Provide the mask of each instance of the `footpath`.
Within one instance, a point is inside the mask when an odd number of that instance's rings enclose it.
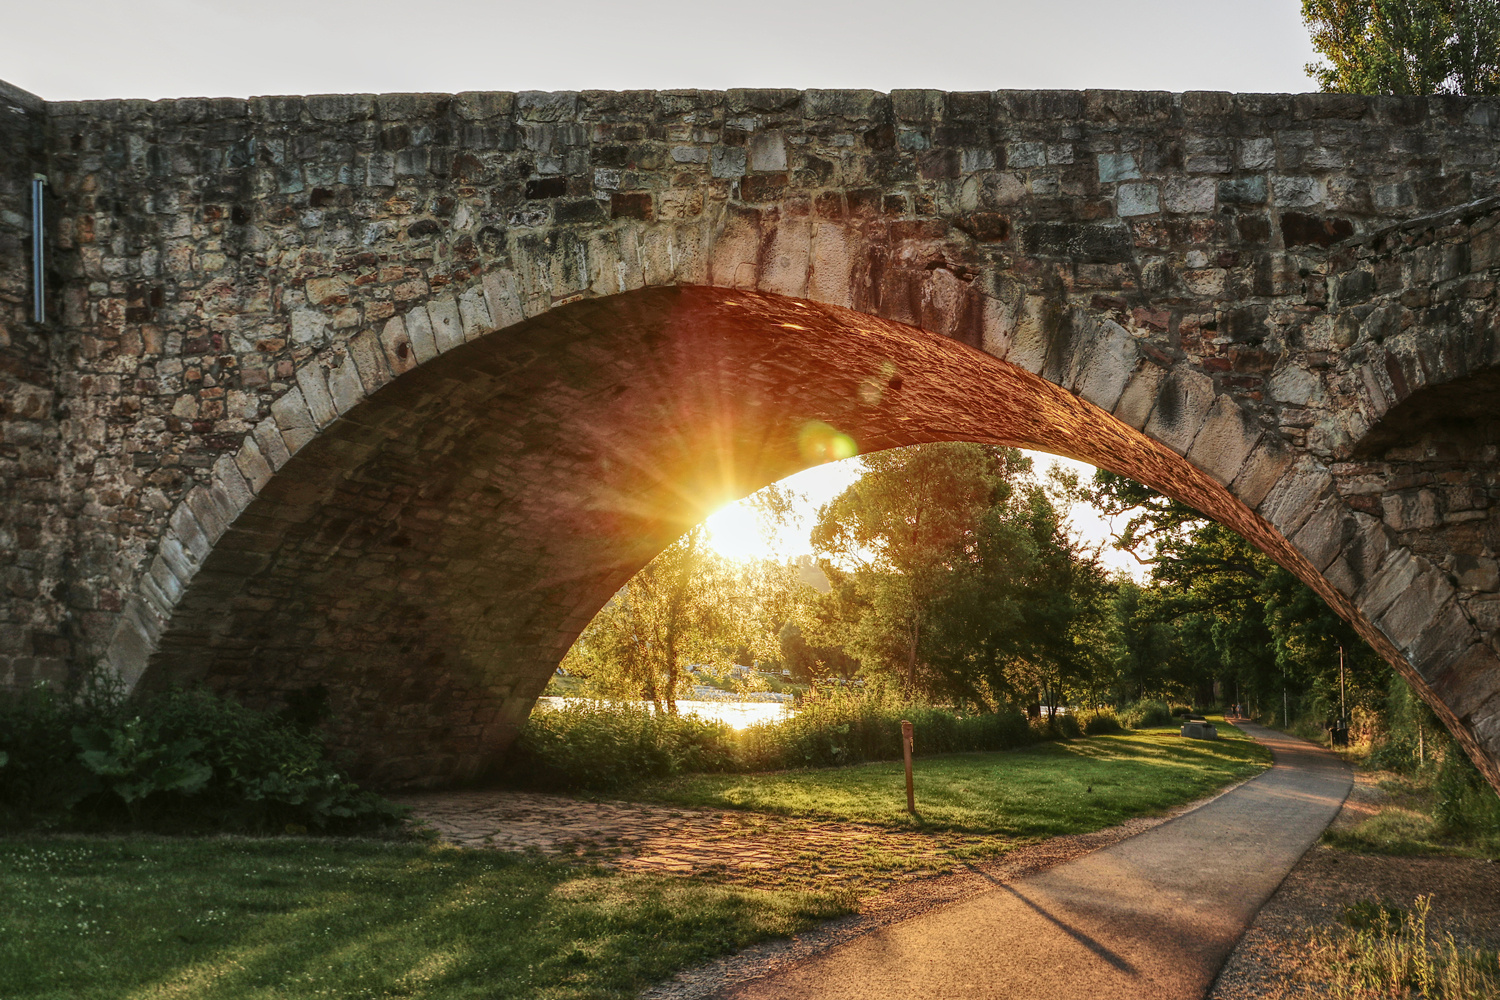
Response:
[[[1274,768],[1201,807],[1126,840],[1036,874],[850,940],[767,975],[714,994],[726,1000],[818,998],[832,1000],[919,995],[926,1000],[1072,1000],[1129,996],[1162,1000],[1200,1000],[1247,925],[1338,812],[1353,783],[1350,768],[1332,754],[1312,744],[1247,722],[1239,725],[1274,752]]]

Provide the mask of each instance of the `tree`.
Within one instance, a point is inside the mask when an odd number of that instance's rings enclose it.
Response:
[[[564,662],[569,671],[589,678],[601,693],[650,701],[657,710],[677,713],[676,696],[689,678],[688,667],[695,664],[728,665],[727,653],[745,640],[747,617],[733,602],[733,579],[720,559],[706,545],[706,527],[701,524],[687,532],[638,572],[586,627]]]
[[[1500,93],[1500,0],[1303,0],[1302,10],[1313,44],[1326,62],[1307,65],[1307,71],[1326,92],[1417,95],[1444,94],[1486,95]]]
[[[1347,678],[1355,698],[1380,699],[1388,669],[1378,655],[1308,587],[1235,532],[1202,516],[1188,507],[1123,478],[1100,471],[1088,496],[1102,509],[1114,514],[1131,513],[1126,529],[1115,543],[1152,567],[1152,585],[1135,595],[1123,586],[1116,612],[1122,612],[1120,661],[1123,673],[1132,675],[1137,697],[1176,688],[1203,697],[1215,680],[1241,683],[1242,691],[1265,702],[1279,702],[1283,685],[1310,698],[1307,708],[1324,715],[1337,708],[1339,648],[1344,649]],[[1148,559],[1138,551],[1149,543],[1152,551]]]
[[[822,509],[811,537],[815,549],[852,568],[856,586],[863,594],[861,613],[845,634],[843,645],[870,670],[898,677],[909,695],[918,692],[922,644],[931,607],[959,567],[972,559],[981,517],[1011,487],[1007,478],[1029,468],[1029,462],[1016,451],[966,444],[930,444],[886,451],[863,457],[864,475]]]

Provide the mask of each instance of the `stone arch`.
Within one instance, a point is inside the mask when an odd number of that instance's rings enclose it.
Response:
[[[1087,309],[1058,310],[1050,324],[1011,323],[1009,339],[979,336],[988,351],[862,311],[758,289],[669,284],[555,302],[528,317],[513,273],[495,271],[309,360],[263,422],[178,507],[108,652],[108,662],[131,683],[203,682],[262,703],[295,688],[328,684],[342,721],[335,738],[358,754],[358,769],[386,785],[475,777],[504,752],[560,656],[608,595],[678,533],[716,506],[813,462],[805,434],[825,425],[853,433],[865,451],[933,440],[975,440],[1052,450],[1128,475],[1190,503],[1239,531],[1320,592],[1433,701],[1477,760],[1493,761],[1478,739],[1475,709],[1457,693],[1500,672],[1434,568],[1342,500],[1325,465],[1293,450],[1202,373],[1155,356],[1118,321]],[[919,298],[948,334],[972,327],[970,299],[958,294]],[[743,278],[741,266],[711,274]]]

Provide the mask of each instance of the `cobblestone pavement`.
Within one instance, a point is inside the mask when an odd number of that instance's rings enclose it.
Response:
[[[540,851],[547,854],[579,856],[622,870],[685,874],[711,873],[730,881],[754,884],[774,868],[776,882],[830,885],[858,877],[866,887],[878,888],[914,877],[951,871],[956,857],[987,857],[1004,852],[1009,843],[1001,838],[945,833],[908,833],[871,825],[807,820],[754,813],[611,801],[589,801],[556,795],[495,790],[414,794],[399,799],[444,840],[465,847]],[[859,856],[859,877],[843,869],[851,856]]]

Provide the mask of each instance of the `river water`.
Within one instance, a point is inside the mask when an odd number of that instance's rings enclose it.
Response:
[[[695,715],[706,719],[727,722],[732,728],[742,729],[758,723],[779,721],[790,717],[795,711],[789,703],[769,701],[677,700],[679,713]],[[558,708],[567,704],[587,700],[547,696],[538,699],[538,704]],[[649,706],[645,701],[637,704]]]

